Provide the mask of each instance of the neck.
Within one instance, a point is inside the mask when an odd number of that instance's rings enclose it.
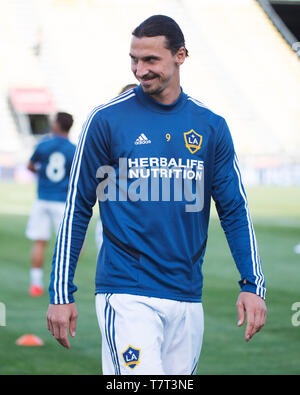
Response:
[[[166,105],[174,103],[177,100],[181,93],[180,81],[179,68],[178,71],[174,77],[169,82],[168,86],[160,92],[156,94],[151,95],[153,99],[161,103]]]
[[[153,99],[163,104],[171,104],[175,102],[177,100],[181,93],[181,90],[180,85],[179,85],[174,88],[170,88],[170,89],[167,88],[161,92],[157,94],[151,95]]]
[[[61,131],[58,131],[54,132],[51,134],[66,138],[68,138],[68,132]]]

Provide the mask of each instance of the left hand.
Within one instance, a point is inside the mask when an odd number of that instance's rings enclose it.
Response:
[[[253,293],[247,292],[241,292],[238,297],[236,305],[238,312],[238,326],[241,327],[245,320],[245,315],[247,315],[247,322],[245,334],[245,341],[249,341],[254,335],[256,333],[264,326],[266,319],[267,310],[265,302],[261,297]]]

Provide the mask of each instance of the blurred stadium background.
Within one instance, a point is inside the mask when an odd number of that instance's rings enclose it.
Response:
[[[93,219],[87,235],[86,247],[77,269],[79,329],[70,351],[62,350],[44,328],[48,300],[47,296],[34,300],[27,296],[30,243],[24,236],[25,226],[35,194],[35,179],[25,168],[35,144],[49,129],[49,120],[56,111],[69,111],[75,119],[70,138],[76,143],[84,120],[91,109],[115,96],[126,83],[135,82],[130,70],[129,47],[132,29],[148,16],[159,13],[173,17],[183,29],[190,55],[182,69],[182,84],[186,92],[204,102],[208,107],[225,117],[231,130],[242,169],[267,281],[269,316],[266,328],[248,345],[244,344],[242,331],[234,328],[236,319],[235,304],[238,277],[222,232],[213,212],[210,240],[204,267],[205,284],[206,334],[197,374],[300,374],[300,329],[291,325],[291,305],[299,300],[299,257],[293,253],[293,246],[300,241],[300,127],[300,1],[231,0],[0,0],[0,234],[0,300],[7,308],[6,327],[0,327],[0,374],[29,374],[33,373],[62,374],[96,374],[101,371],[100,358],[101,341],[93,306],[93,281],[97,251],[94,241],[95,218]],[[46,344],[40,349],[23,349],[15,345],[16,338],[30,331],[41,336]],[[54,239],[47,254],[50,263]],[[45,276],[51,271],[49,263]]]

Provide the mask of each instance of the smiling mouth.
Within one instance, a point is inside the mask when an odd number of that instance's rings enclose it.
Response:
[[[151,76],[153,77],[142,78],[140,79],[140,83],[146,85],[150,84],[153,81],[158,77],[154,76]]]
[[[142,86],[146,89],[151,89],[152,86],[155,79],[154,77],[153,79],[145,80],[141,80],[140,82]]]
[[[155,79],[153,78],[154,79],[141,80],[140,82],[144,85],[148,85]]]

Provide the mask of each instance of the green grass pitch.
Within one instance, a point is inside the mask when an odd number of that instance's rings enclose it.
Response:
[[[267,285],[267,301],[268,315],[265,327],[247,344],[244,340],[245,325],[241,328],[237,328],[237,314],[235,305],[239,290],[238,284],[239,276],[214,210],[212,212],[206,256],[203,268],[204,276],[203,303],[205,318],[205,329],[202,349],[197,374],[240,374],[283,375],[300,373],[300,326],[292,326],[292,304],[300,301],[299,273],[300,269],[300,256],[293,253],[293,246],[300,242],[300,188],[255,187],[247,189],[249,205],[255,229]],[[92,218],[88,231],[84,252],[80,259],[75,276],[75,284],[79,287],[76,296],[77,307],[79,314],[76,336],[71,342],[71,349],[67,350],[61,347],[50,334],[46,327],[46,313],[48,306],[48,295],[36,299],[28,296],[29,280],[29,259],[31,242],[25,238],[24,233],[30,208],[35,196],[35,186],[3,183],[0,188],[0,301],[6,305],[6,326],[0,326],[0,374],[101,374],[101,339],[95,312],[94,293],[94,277],[97,251],[94,240],[94,234],[96,219]],[[15,344],[16,339],[26,333],[34,333],[44,341],[44,347],[20,347]],[[54,246],[54,237],[48,246],[44,280],[47,288],[51,269],[50,264]],[[185,358],[179,354],[178,358]]]

